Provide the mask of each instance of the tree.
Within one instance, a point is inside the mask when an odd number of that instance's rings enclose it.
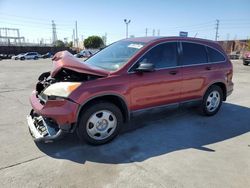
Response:
[[[71,48],[72,46],[73,48],[73,42],[71,41],[67,43],[66,46],[67,47]]]
[[[55,47],[65,47],[65,46],[64,42],[60,40],[56,40],[54,44]]]
[[[84,40],[84,44],[85,48],[94,48],[94,49],[102,47],[104,44],[104,43],[101,37],[97,36],[92,36],[88,37],[88,38]]]
[[[250,40],[248,40],[247,43],[247,48],[250,52]]]

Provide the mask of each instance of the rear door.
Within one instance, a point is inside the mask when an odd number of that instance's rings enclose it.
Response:
[[[178,57],[177,46],[177,42],[169,42],[167,43],[160,44],[154,47],[141,57],[137,63],[133,66],[129,73],[130,85],[131,106],[131,110],[136,110],[169,104],[178,102],[180,98],[180,91],[181,81],[182,77],[179,68],[181,67],[177,67]],[[155,68],[155,72],[150,72],[138,73],[133,70],[138,66],[140,62],[146,62],[154,64]]]
[[[216,69],[213,63],[209,63],[209,61],[207,51],[207,47],[204,45],[197,43],[191,42],[187,42],[183,41],[185,42],[181,42],[181,54],[180,63],[182,67],[181,69],[183,75],[183,79],[181,87],[181,100],[183,101],[202,98],[203,96],[204,91],[208,84],[211,77]]]

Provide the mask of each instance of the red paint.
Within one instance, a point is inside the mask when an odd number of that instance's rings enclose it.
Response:
[[[222,48],[216,43],[211,41],[200,39],[173,37],[164,38],[151,37],[147,38],[143,38],[125,39],[140,42],[148,42],[145,46],[126,63],[123,67],[116,71],[112,72],[105,71],[100,69],[96,69],[78,61],[77,59],[65,52],[61,52],[55,55],[54,60],[54,67],[52,71],[52,76],[56,74],[62,67],[67,67],[77,71],[102,76],[102,78],[85,82],[68,97],[76,103],[67,100],[59,101],[48,101],[45,105],[41,105],[33,93],[31,97],[31,103],[33,108],[38,114],[55,119],[60,125],[77,122],[78,109],[79,104],[83,104],[87,101],[93,98],[104,95],[120,95],[127,105],[128,110],[131,111],[179,102],[195,99],[201,99],[207,89],[211,84],[219,82],[225,84],[227,93],[231,92],[233,88],[232,77],[232,65]],[[225,62],[211,64],[207,64],[158,70],[154,72],[140,73],[128,73],[129,68],[150,48],[160,43],[170,41],[184,41],[196,42],[207,45],[214,48],[223,53],[226,59]],[[174,76],[169,72],[174,70],[178,72]],[[207,66],[210,66],[211,70],[207,70]]]

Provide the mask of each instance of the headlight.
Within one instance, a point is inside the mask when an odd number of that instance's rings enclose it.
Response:
[[[48,96],[53,96],[64,97],[68,97],[75,89],[81,85],[81,83],[79,82],[58,82],[60,83],[56,83],[51,85],[47,88],[46,87],[45,91],[42,93]]]

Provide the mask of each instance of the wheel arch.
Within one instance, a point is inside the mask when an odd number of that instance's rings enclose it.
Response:
[[[99,101],[106,101],[114,104],[121,110],[123,117],[123,121],[125,122],[129,121],[130,117],[130,114],[126,100],[123,96],[116,94],[104,94],[100,95],[94,96],[85,101],[84,103],[80,105],[77,116],[77,120],[79,120],[80,116],[81,113],[89,106],[93,104],[98,102]]]
[[[226,101],[227,95],[227,91],[226,84],[224,82],[220,81],[216,82],[214,82],[207,87],[203,96],[204,96],[206,92],[210,87],[215,85],[221,88],[223,93],[223,101]]]

